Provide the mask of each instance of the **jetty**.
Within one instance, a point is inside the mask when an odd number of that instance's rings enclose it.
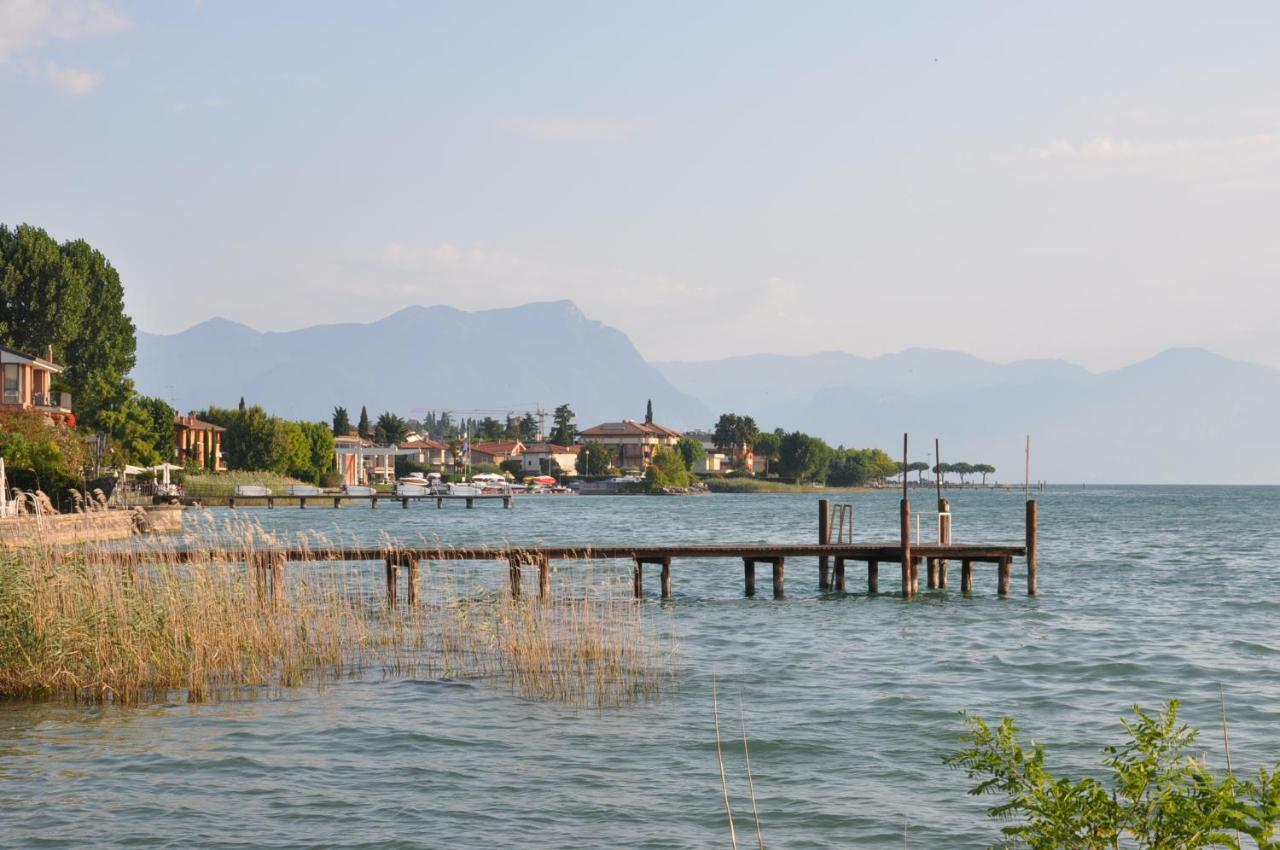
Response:
[[[362,547],[185,548],[166,551],[141,549],[132,554],[137,562],[244,563],[255,570],[258,589],[263,598],[282,598],[288,565],[321,562],[371,562],[383,565],[387,604],[397,606],[403,572],[407,604],[417,604],[421,563],[490,561],[507,564],[510,595],[518,597],[525,593],[525,574],[537,576],[537,596],[545,599],[551,595],[551,562],[574,560],[624,560],[632,562],[634,596],[643,599],[645,566],[660,570],[660,596],[673,597],[675,562],[679,559],[732,559],[742,562],[744,596],[756,596],[756,566],[769,567],[773,598],[785,598],[786,562],[804,559],[817,564],[817,590],[826,593],[849,593],[848,568],[850,561],[866,566],[866,594],[880,594],[880,565],[899,564],[902,596],[909,599],[920,594],[920,565],[926,565],[927,590],[948,590],[950,563],[960,564],[960,592],[973,593],[977,565],[995,565],[997,595],[1006,596],[1011,592],[1014,559],[1025,559],[1028,596],[1038,594],[1037,560],[1038,510],[1035,500],[1026,501],[1026,543],[1019,545],[950,542],[950,509],[946,499],[940,500],[938,516],[939,542],[912,540],[910,502],[902,500],[900,540],[879,542],[853,541],[851,506],[818,501],[818,541],[809,543],[710,543],[642,545],[530,546],[404,546],[398,544]]]
[[[269,509],[296,505],[300,509],[306,509],[308,502],[332,503],[332,509],[339,509],[343,503],[367,503],[371,509],[376,509],[379,502],[399,502],[402,508],[407,509],[411,502],[435,502],[437,508],[443,508],[447,502],[461,502],[468,508],[474,508],[477,502],[500,502],[504,508],[513,508],[515,495],[507,493],[464,495],[440,494],[402,495],[391,493],[357,494],[322,493],[313,495],[238,495],[219,497],[184,497],[182,503],[191,506],[214,507],[223,504],[232,509],[254,506],[264,506]]]

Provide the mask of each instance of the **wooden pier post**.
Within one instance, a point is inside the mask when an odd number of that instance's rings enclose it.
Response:
[[[635,558],[633,572],[633,594],[636,599],[642,599],[644,594],[643,587],[643,571],[644,561],[640,558]]]
[[[999,563],[998,592],[999,596],[1008,596],[1011,585],[1012,559],[1008,557],[1002,557]]]
[[[286,556],[282,552],[272,557],[270,566],[271,584],[271,595],[276,604],[282,604],[284,600],[285,588],[285,576]]]
[[[274,509],[274,496],[267,496],[267,505],[268,509]]]
[[[934,558],[928,558],[926,570],[927,572],[927,589],[935,591],[938,587],[938,572],[940,559]]]
[[[306,497],[299,497],[299,509],[301,510],[306,508],[306,501],[307,501]]]
[[[512,507],[513,503],[512,497],[508,496],[503,496],[503,508],[509,509]]]
[[[661,573],[661,598],[672,598],[672,591],[671,556],[665,556],[662,558]]]
[[[920,589],[919,584],[919,571],[921,558],[913,555],[911,559],[911,591],[912,595],[918,594]]]
[[[519,557],[513,554],[509,556],[509,568],[510,590],[513,599],[519,599],[521,594],[521,565]]]
[[[830,504],[828,499],[819,499],[818,504],[818,544],[823,545],[829,545],[831,536],[830,521]],[[819,591],[827,591],[831,589],[831,583],[829,569],[830,565],[828,556],[822,555],[818,558],[819,580]]]
[[[234,496],[229,498],[228,503],[228,507],[231,509],[236,509],[236,499]]]
[[[951,545],[951,520],[949,500],[940,497],[938,501],[939,521],[939,545]],[[948,585],[948,561],[944,558],[937,561],[937,589],[946,589]]]
[[[441,497],[437,497],[436,502],[437,500],[437,507],[438,509],[442,509],[443,505],[443,498]]]
[[[549,599],[551,594],[551,578],[550,561],[549,556],[544,553],[539,556],[538,562],[539,578],[539,598],[544,601]]]
[[[407,603],[410,608],[416,606],[418,599],[417,589],[419,572],[419,562],[417,558],[411,555],[405,555],[405,563],[407,575]]]
[[[465,507],[470,509],[474,508],[474,498],[468,496],[465,500]]]
[[[387,608],[393,609],[397,608],[399,555],[389,553],[385,559],[386,600]]]
[[[336,511],[340,506],[341,498],[340,497],[333,497],[333,507]]]
[[[780,557],[772,559],[773,596],[776,600],[784,597],[784,559]]]
[[[745,596],[750,597],[755,597],[755,560],[750,558],[744,558],[744,570]]]
[[[879,577],[879,561],[875,559],[870,559],[867,563],[868,573],[867,578],[868,594],[879,594],[879,589],[878,585]]]
[[[371,509],[376,509],[378,500],[376,494],[370,498]]]
[[[834,589],[838,592],[842,593],[846,591],[846,558],[837,555],[834,562]]]
[[[1027,500],[1026,505],[1026,553],[1027,575],[1027,592],[1030,597],[1038,594],[1038,558],[1037,554],[1038,536],[1038,500]]]
[[[402,507],[404,509],[408,509],[409,505],[409,498],[405,497],[401,499]]]
[[[969,559],[962,559],[961,576],[961,593],[968,594],[972,593],[973,587],[973,562]]]
[[[900,530],[902,595],[906,598],[912,597],[914,591],[912,578],[913,568],[913,558],[911,552],[911,507],[908,499],[903,498],[900,505]]]

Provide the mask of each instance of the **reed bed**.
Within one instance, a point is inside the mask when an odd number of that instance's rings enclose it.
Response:
[[[69,551],[42,544],[0,555],[0,697],[123,703],[181,699],[197,702],[254,691],[368,675],[477,679],[504,685],[522,698],[604,707],[657,698],[674,676],[674,641],[661,638],[642,605],[628,598],[621,579],[584,570],[557,571],[551,599],[512,598],[496,586],[507,564],[421,565],[419,605],[387,607],[380,564],[332,562],[325,554],[339,547],[319,535],[278,541],[247,518],[220,522],[205,517],[186,538],[127,545],[103,543]],[[266,548],[286,545],[305,548],[315,557],[287,565],[283,587],[266,596],[253,563]],[[177,553],[181,545],[224,549],[226,556],[206,563],[183,563]]]

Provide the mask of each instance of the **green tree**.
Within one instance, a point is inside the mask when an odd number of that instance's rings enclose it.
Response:
[[[335,406],[332,415],[332,432],[333,436],[345,436],[351,433],[351,425],[348,412],[346,408],[342,406]]]
[[[580,474],[589,475],[602,475],[609,474],[614,468],[614,455],[610,448],[597,441],[589,441],[583,444],[579,457],[578,467]]]
[[[86,446],[81,436],[71,429],[55,425],[45,415],[34,411],[14,410],[0,412],[0,457],[4,457],[10,486],[25,490],[43,491],[56,502],[65,503],[63,496],[68,488],[77,486],[81,473],[88,458]]]
[[[1003,823],[1001,830],[1007,845],[1042,850],[1088,850],[1127,847],[1161,850],[1240,847],[1239,835],[1248,836],[1259,849],[1280,849],[1280,767],[1259,771],[1255,781],[1214,773],[1192,752],[1198,732],[1178,722],[1178,703],[1174,699],[1156,716],[1134,707],[1135,720],[1123,722],[1128,739],[1123,745],[1105,747],[1103,764],[1109,775],[1107,782],[1091,777],[1076,779],[1055,776],[1047,769],[1044,746],[1033,742],[1028,749],[1018,741],[1018,729],[1007,716],[994,730],[977,717],[968,717],[967,746],[944,761],[948,765],[966,770],[970,778],[981,780],[969,793],[976,795],[999,795],[1004,801],[988,809],[989,816]]]
[[[996,468],[992,465],[984,463],[973,465],[972,472],[982,475],[982,485],[985,487],[987,483],[987,476],[996,473]]]
[[[645,419],[645,424],[652,425],[654,421],[653,416],[653,410],[652,399],[647,400]]]
[[[104,256],[80,239],[59,246],[44,230],[24,224],[12,229],[0,224],[0,343],[36,356],[44,356],[51,345],[56,359],[65,365],[65,371],[57,380],[57,386],[71,389],[79,421],[91,428],[99,427],[98,414],[106,408],[124,403],[129,397],[121,383],[135,363],[135,328],[123,308],[123,288],[117,273]]]
[[[477,441],[484,442],[490,442],[501,441],[505,435],[505,429],[502,423],[492,417],[486,416],[480,421],[475,432],[475,437]]]
[[[315,475],[311,455],[311,442],[301,424],[273,417],[271,421],[273,436],[271,449],[272,454],[268,469],[300,479],[314,480]]]
[[[530,413],[526,413],[519,423],[518,434],[518,438],[521,442],[528,443],[532,443],[538,439],[539,429],[538,420]]]
[[[173,457],[175,449],[175,421],[176,411],[165,401],[157,397],[138,396],[133,400],[146,414],[149,424],[149,441],[160,461],[168,461]]]
[[[299,426],[308,440],[310,467],[310,474],[306,476],[299,476],[320,484],[327,473],[335,469],[335,439],[332,429],[323,423],[300,422]]]
[[[403,418],[389,411],[385,411],[378,417],[375,429],[375,441],[382,445],[391,446],[403,441],[408,431],[407,424]]]
[[[369,439],[371,435],[371,426],[366,407],[362,406],[357,428],[357,433],[360,438],[365,439]]]
[[[720,451],[731,454],[735,459],[740,457],[743,452],[752,448],[759,434],[758,428],[753,418],[732,413],[720,414],[713,433],[713,442]]]
[[[503,461],[499,465],[499,469],[514,478],[518,479],[524,474],[523,463],[520,459],[514,458]]]
[[[646,482],[650,490],[658,490],[666,487],[681,488],[689,486],[691,477],[681,453],[674,448],[663,446],[654,451],[651,462],[645,474]]]
[[[275,420],[266,413],[260,405],[253,405],[242,411],[227,411],[223,414],[216,410],[205,411],[200,418],[222,425],[227,429],[224,435],[224,459],[229,469],[244,470],[275,470],[285,453],[277,450],[278,433]]]
[[[779,471],[782,476],[792,478],[798,481],[825,481],[827,471],[833,457],[833,450],[821,439],[796,431],[784,435],[780,443]]]
[[[677,442],[675,448],[682,458],[687,470],[692,471],[695,465],[707,457],[705,449],[700,441],[686,436],[680,438]]]
[[[758,434],[755,439],[754,452],[756,456],[764,459],[770,464],[776,464],[779,458],[780,447],[783,434],[781,428],[771,432],[763,432]]]
[[[575,413],[567,403],[557,407],[553,414],[553,427],[549,439],[551,443],[567,446],[573,443],[577,435],[575,419]]]

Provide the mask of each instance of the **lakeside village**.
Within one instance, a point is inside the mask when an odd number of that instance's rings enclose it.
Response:
[[[681,432],[654,421],[651,401],[642,420],[622,419],[579,429],[570,404],[555,408],[549,430],[543,410],[508,411],[503,419],[440,411],[413,421],[386,410],[373,421],[363,407],[354,425],[346,407],[336,406],[328,423],[289,421],[251,404],[178,413],[162,400],[137,395],[132,401],[145,415],[131,440],[78,426],[69,393],[53,389],[68,367],[55,362],[51,345],[42,358],[0,345],[5,390],[0,408],[0,470],[18,490],[51,494],[41,500],[27,500],[33,509],[56,510],[54,500],[99,491],[113,504],[137,504],[142,500],[199,503],[242,497],[401,497],[536,494],[686,494],[712,492],[783,492],[799,488],[882,487],[905,474],[915,486],[934,485],[923,473],[941,473],[947,486],[965,486],[976,475],[984,487],[994,467],[984,464],[903,464],[879,449],[833,448],[819,438],[799,432],[761,431],[750,416],[723,413],[711,429]],[[0,503],[11,514],[25,501],[6,491]],[[68,485],[68,497],[46,488],[60,482]]]

